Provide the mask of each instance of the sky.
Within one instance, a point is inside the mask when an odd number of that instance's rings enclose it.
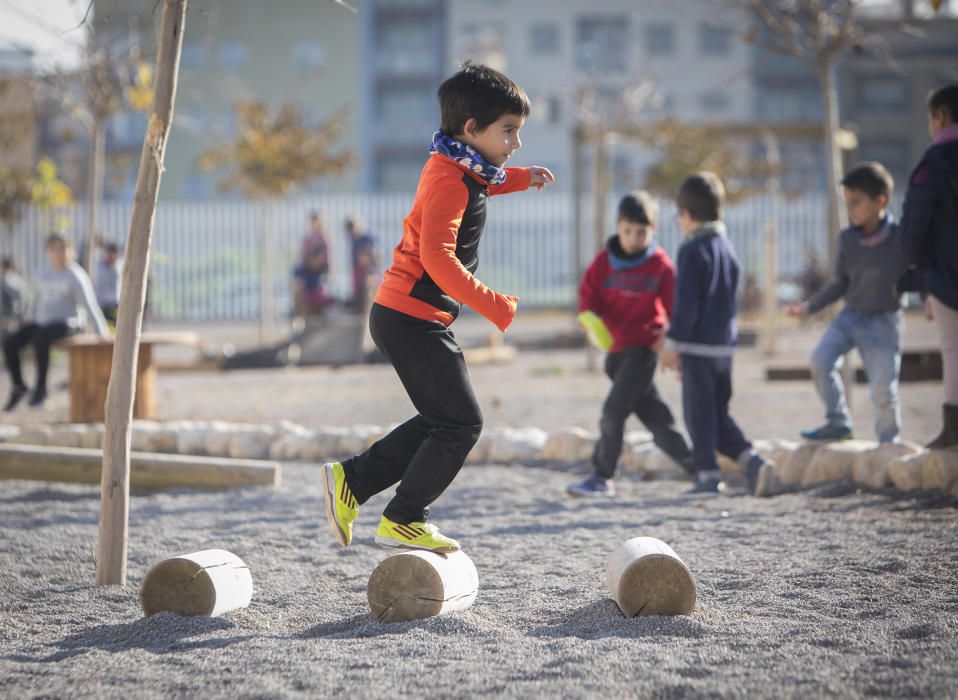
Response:
[[[41,67],[76,63],[85,35],[85,29],[74,29],[81,22],[90,0],[0,0],[0,46],[8,48],[11,44],[30,47],[37,52],[36,64]]]

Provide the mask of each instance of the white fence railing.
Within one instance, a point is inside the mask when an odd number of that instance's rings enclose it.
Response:
[[[345,299],[351,287],[349,248],[342,224],[349,214],[361,217],[375,237],[381,264],[388,264],[411,202],[411,195],[327,195],[270,202],[223,200],[198,202],[161,200],[157,208],[151,261],[150,304],[153,317],[168,320],[254,320],[260,318],[262,281],[266,275],[267,315],[279,317],[290,313],[291,280],[310,210],[319,211],[330,229],[331,267],[328,283],[333,293]],[[492,199],[482,244],[478,277],[495,289],[521,297],[526,307],[562,307],[574,304],[579,273],[575,268],[575,240],[572,194],[533,192]],[[808,253],[814,250],[825,260],[828,240],[824,197],[812,196],[779,203],[778,267],[780,280],[794,276],[805,266]],[[752,274],[764,286],[766,229],[774,208],[769,197],[758,197],[726,208],[725,218],[746,274]],[[31,209],[10,233],[0,236],[0,255],[12,255],[28,277],[43,263],[43,240],[53,217]],[[130,203],[108,202],[102,206],[101,229],[106,240],[126,241],[131,213]],[[681,241],[673,205],[663,201],[659,242],[673,257]],[[82,247],[86,205],[80,204],[55,215],[68,234]],[[590,197],[582,196],[582,259],[586,265],[595,252]],[[608,208],[609,233],[614,229],[616,197],[609,197]]]

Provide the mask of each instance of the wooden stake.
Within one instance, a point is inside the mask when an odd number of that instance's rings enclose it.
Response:
[[[167,137],[172,120],[187,5],[187,0],[164,0],[163,16],[158,49],[153,100],[140,161],[125,259],[121,296],[112,366],[107,395],[101,490],[101,511],[99,525],[99,545],[96,569],[96,585],[125,585],[126,577],[129,502],[131,429],[137,356],[144,308],[150,245]]]

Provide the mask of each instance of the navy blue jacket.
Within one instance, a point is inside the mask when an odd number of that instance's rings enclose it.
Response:
[[[926,152],[909,179],[902,219],[903,239],[907,260],[910,266],[917,266],[921,274],[922,291],[933,295],[952,309],[958,310],[958,139],[932,145]]]
[[[706,224],[692,235],[680,248],[677,259],[677,281],[671,325],[667,333],[668,345],[681,354],[715,357],[732,356],[737,338],[737,329],[735,321],[740,267],[734,250],[725,233],[724,223],[720,221]]]

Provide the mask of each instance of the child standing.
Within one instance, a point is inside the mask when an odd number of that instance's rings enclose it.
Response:
[[[490,196],[544,186],[555,179],[546,168],[503,168],[506,161],[521,146],[519,132],[531,107],[524,91],[504,75],[485,66],[466,64],[438,88],[442,128],[434,135],[429,157],[420,177],[412,209],[404,221],[404,232],[369,315],[372,340],[395,368],[418,414],[386,435],[362,455],[324,466],[326,511],[332,531],[343,546],[349,547],[358,506],[379,492],[400,483],[378,526],[375,541],[382,546],[448,552],[458,550],[460,545],[427,522],[428,508],[452,482],[481,433],[482,417],[461,351],[450,327],[465,303],[505,332],[516,314],[517,297],[501,295],[482,284],[474,275],[478,265],[478,248]]]
[[[568,494],[576,496],[615,496],[613,479],[622,448],[624,425],[631,412],[650,430],[656,445],[687,470],[692,471],[690,448],[676,426],[672,413],[657,391],[654,380],[657,361],[656,348],[660,343],[672,309],[674,289],[674,267],[667,254],[653,242],[658,219],[658,205],[645,191],[627,194],[619,203],[616,235],[609,238],[606,249],[598,254],[585,274],[580,290],[579,312],[593,312],[606,324],[614,340],[606,358],[605,371],[613,383],[602,409],[599,439],[595,446],[592,459],[594,473],[584,481],[568,486]]]
[[[679,251],[677,262],[677,288],[672,320],[661,356],[662,367],[680,372],[685,420],[691,439],[697,483],[687,494],[694,496],[708,496],[718,494],[722,485],[716,451],[738,462],[746,475],[749,491],[755,495],[771,495],[772,467],[752,447],[730,414],[729,405],[732,394],[732,363],[737,337],[735,318],[737,309],[736,297],[740,268],[721,216],[725,193],[721,180],[712,172],[701,172],[690,176],[680,185],[676,200],[680,227],[686,239]]]
[[[958,84],[942,86],[930,95],[928,101],[928,129],[933,142],[911,175],[906,195],[902,226],[909,266],[920,271],[922,291],[926,293],[926,314],[935,321],[939,331],[942,354],[944,381],[943,427],[941,433],[927,446],[939,449],[958,446]]]
[[[900,414],[898,395],[898,376],[900,367],[902,319],[899,283],[905,272],[900,229],[886,209],[893,189],[893,178],[880,163],[865,162],[846,173],[841,183],[851,225],[840,233],[834,280],[807,301],[790,305],[787,310],[791,315],[802,316],[822,310],[839,299],[844,299],[844,308],[831,323],[813,352],[811,362],[814,385],[826,408],[826,424],[818,428],[801,431],[802,438],[812,440],[839,440],[852,438],[852,428],[839,368],[843,356],[857,347],[864,363],[876,416],[876,433],[881,443],[899,440]]]

